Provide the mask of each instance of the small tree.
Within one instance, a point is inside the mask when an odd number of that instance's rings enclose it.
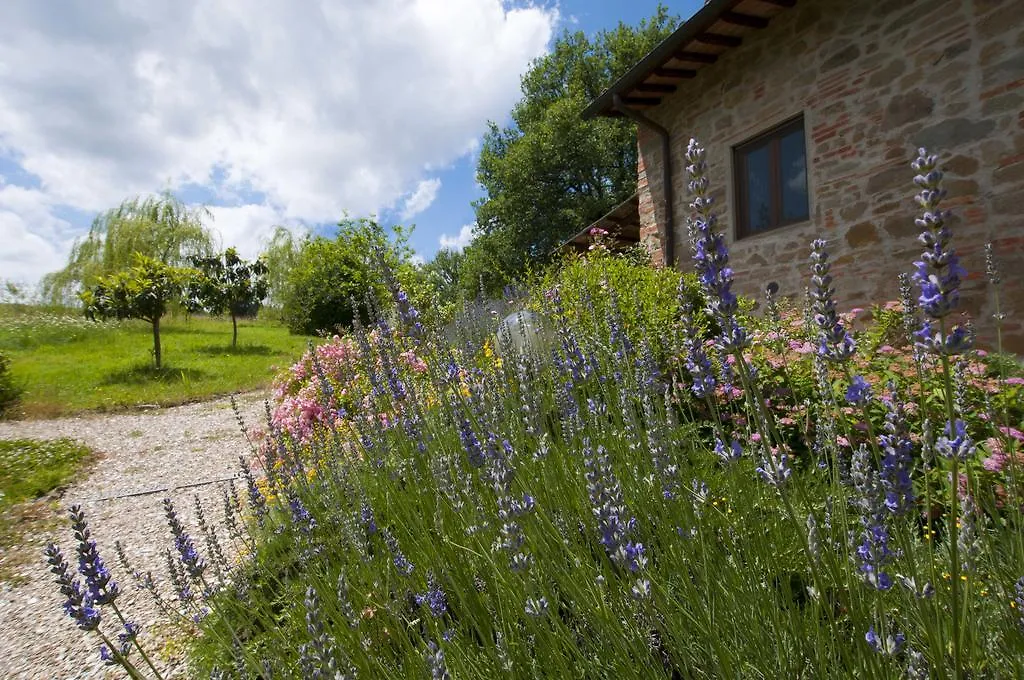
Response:
[[[190,310],[202,310],[215,315],[228,313],[232,321],[232,348],[237,345],[237,317],[255,313],[269,292],[267,277],[268,268],[262,260],[248,262],[240,258],[234,248],[228,248],[222,255],[206,258],[198,257],[191,260],[199,273],[186,285],[185,302]]]
[[[154,362],[157,369],[161,366],[160,318],[165,314],[168,303],[176,299],[180,295],[183,285],[191,273],[187,270],[170,266],[151,258],[136,254],[133,266],[127,270],[101,277],[91,289],[82,292],[79,296],[83,303],[86,316],[92,319],[140,319],[148,322],[152,325]]]
[[[43,295],[53,304],[63,304],[67,298],[96,284],[100,277],[126,270],[134,264],[136,252],[171,266],[185,266],[192,257],[212,255],[215,251],[213,235],[204,223],[211,215],[205,208],[188,206],[169,192],[158,195],[132,198],[101,214],[95,219],[86,237],[74,243],[65,269],[45,275],[42,283]]]

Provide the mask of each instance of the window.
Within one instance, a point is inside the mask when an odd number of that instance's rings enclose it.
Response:
[[[736,190],[737,238],[742,238],[809,219],[804,122],[802,116],[778,126],[774,129],[734,148],[734,176]]]

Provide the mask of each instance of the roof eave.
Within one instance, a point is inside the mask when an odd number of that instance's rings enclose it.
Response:
[[[727,12],[742,0],[711,0],[660,43],[639,62],[588,105],[581,115],[585,119],[601,115],[609,115],[615,108],[613,99],[615,94],[622,95],[631,90],[643,81],[653,69],[658,67],[673,56],[680,47],[706,31]]]

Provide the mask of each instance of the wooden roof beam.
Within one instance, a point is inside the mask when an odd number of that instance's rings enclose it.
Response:
[[[696,75],[696,71],[691,69],[682,69],[666,67],[659,67],[652,70],[653,75],[660,77],[682,79],[694,78]]]
[[[654,106],[661,104],[661,98],[657,97],[631,96],[627,96],[622,98],[623,103],[631,105]]]
[[[647,93],[672,93],[677,89],[675,85],[670,84],[650,83],[640,83],[634,89],[633,91]]]
[[[688,51],[680,51],[675,54],[674,57],[679,60],[707,64],[712,64],[716,62],[718,58],[718,56],[714,54]]]
[[[707,44],[712,45],[728,47],[739,47],[742,43],[741,37],[718,34],[714,33],[705,32],[700,34],[696,38],[697,41]]]
[[[760,0],[758,1],[784,8],[793,8],[796,4],[796,0]]]
[[[721,20],[727,23],[737,26],[759,29],[767,28],[770,19],[758,16],[729,11],[725,12],[721,15]]]

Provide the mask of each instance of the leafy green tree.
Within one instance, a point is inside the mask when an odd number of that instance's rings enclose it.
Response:
[[[229,248],[218,256],[193,258],[192,264],[199,271],[187,284],[185,290],[186,305],[191,311],[202,310],[214,315],[229,314],[232,322],[232,347],[237,347],[237,317],[254,314],[268,294],[267,267],[263,260],[247,261],[240,258],[234,248]]]
[[[97,283],[100,278],[130,268],[137,253],[170,266],[186,266],[192,257],[208,257],[214,253],[213,236],[202,220],[210,217],[207,209],[188,206],[168,192],[158,195],[128,199],[119,206],[100,215],[94,220],[87,235],[73,245],[67,264],[64,269],[47,275],[43,280],[43,295],[56,305]]]
[[[422,305],[434,313],[435,321],[447,321],[453,312],[459,300],[465,297],[459,287],[466,256],[460,251],[443,247],[437,252],[432,260],[420,267],[421,279],[418,285],[419,289],[428,291],[429,301]]]
[[[346,219],[339,223],[336,236],[332,239],[321,236],[305,240],[302,244],[294,264],[288,272],[281,315],[291,332],[305,334],[330,332],[336,328],[351,326],[357,314],[365,321],[369,316],[366,303],[382,308],[389,307],[391,296],[379,269],[383,265],[396,274],[399,284],[411,275],[414,268],[409,261],[408,230],[396,226],[393,240],[377,222],[368,218]]]
[[[522,82],[523,97],[511,113],[511,124],[503,129],[492,123],[485,137],[476,174],[487,195],[475,204],[478,236],[466,250],[466,275],[484,274],[489,294],[495,293],[508,280],[521,277],[530,264],[548,262],[556,246],[635,191],[637,155],[634,125],[627,120],[603,118],[582,120],[580,111],[673,30],[678,21],[661,5],[654,16],[635,27],[622,24],[591,39],[581,32],[563,34],[549,54],[535,61]],[[473,290],[479,283],[472,279],[463,282],[463,289]]]
[[[291,270],[296,266],[304,243],[308,237],[304,235],[297,235],[284,226],[277,226],[260,255],[259,259],[265,263],[267,267],[268,298],[264,304],[264,310],[267,306],[280,310],[285,299]]]
[[[126,270],[100,277],[92,287],[79,294],[86,316],[92,319],[139,319],[150,323],[152,328],[154,365],[159,369],[161,364],[160,320],[166,312],[168,304],[177,299],[192,273],[190,270],[171,266],[143,255],[135,254],[133,266]]]

